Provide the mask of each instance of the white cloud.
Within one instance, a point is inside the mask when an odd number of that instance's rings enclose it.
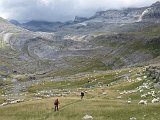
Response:
[[[0,0],[0,16],[6,18],[21,20],[41,20],[56,21],[60,20],[63,21],[70,20],[74,18],[74,16],[89,16],[93,15],[96,11],[102,10],[106,10],[112,8],[116,8],[133,7],[137,7],[149,5],[150,5],[158,0]]]

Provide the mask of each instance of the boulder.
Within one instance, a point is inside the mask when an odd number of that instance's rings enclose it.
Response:
[[[81,119],[86,120],[92,120],[93,118],[93,117],[89,115],[86,115]]]

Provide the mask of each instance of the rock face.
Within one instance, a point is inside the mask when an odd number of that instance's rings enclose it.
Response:
[[[75,23],[82,22],[88,20],[88,18],[82,17],[80,17],[76,16],[74,20]]]
[[[97,12],[93,17],[90,18],[97,20],[102,20],[109,23],[132,23],[138,21],[138,20],[142,13],[145,9],[146,8],[127,8],[129,9],[117,10],[110,10]]]
[[[159,34],[156,36],[135,35],[129,34],[123,34],[123,32],[136,32],[140,31],[145,30],[146,26],[152,26],[154,23],[147,22],[143,22],[144,11],[149,8],[154,8],[155,6],[158,10],[159,3],[158,5],[157,3],[149,7],[137,8],[131,8],[120,10],[110,10],[98,12],[93,16],[89,18],[76,17],[75,21],[64,23],[59,22],[51,23],[53,22],[37,21],[31,21],[22,25],[34,31],[44,31],[42,32],[33,32],[20,27],[14,25],[3,19],[0,19],[0,57],[2,62],[1,64],[6,66],[11,72],[14,68],[19,72],[24,73],[28,72],[29,73],[46,73],[52,72],[51,76],[74,73],[85,72],[89,70],[102,70],[115,69],[124,67],[128,66],[137,65],[147,61],[151,60],[159,55],[160,46],[159,45]],[[141,15],[141,22],[137,22],[139,19]],[[43,32],[49,30],[51,33]],[[160,24],[155,23],[156,26]],[[52,33],[51,31],[57,31]],[[122,34],[117,34],[120,32]]]
[[[44,31],[50,32],[54,32],[58,30],[56,29],[58,29],[65,24],[60,22],[55,22],[41,21],[29,21],[29,22],[21,24],[22,25],[18,25],[26,29],[34,31],[39,31],[46,32]]]
[[[159,22],[160,22],[159,17],[160,19],[160,2],[157,2],[153,4],[145,10],[142,14],[142,19],[146,21],[151,21],[154,22],[152,21],[156,22],[154,21]]]
[[[146,69],[148,77],[153,80],[157,83],[158,82],[160,82],[160,67],[155,66],[157,67],[151,66]]]

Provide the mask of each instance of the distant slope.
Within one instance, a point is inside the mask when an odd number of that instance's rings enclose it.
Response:
[[[59,23],[41,22],[33,21],[28,23],[28,25],[38,26],[34,29],[36,29],[44,24],[49,25],[62,25],[60,29],[56,32],[52,33],[40,32],[33,32],[16,26],[3,19],[0,20],[0,28],[1,32],[0,34],[1,46],[0,50],[1,54],[1,65],[6,66],[11,71],[15,69],[20,73],[30,73],[45,76],[50,76],[50,77],[67,75],[90,71],[101,70],[105,70],[116,69],[130,66],[141,65],[146,64],[153,59],[155,60],[159,55],[160,45],[159,47],[160,37],[160,24],[156,22],[150,21],[144,21],[142,16],[142,20],[137,22],[141,16],[144,10],[148,9],[148,7],[143,8],[136,8],[120,10],[110,10],[98,12],[92,17],[88,18],[84,18],[76,17],[74,21],[67,24]],[[157,3],[149,7],[154,8],[160,5]]]
[[[57,22],[37,21],[30,21],[26,23],[20,24],[18,25],[29,30],[34,31],[53,32],[59,32],[61,31],[62,33],[67,31],[71,33],[73,32],[76,33],[78,32],[79,34],[85,32],[89,33],[99,31],[111,31],[120,32],[116,30],[117,26],[119,28],[124,25],[129,24],[140,22],[145,24],[145,22],[149,22],[158,23],[160,22],[159,17],[160,19],[160,14],[159,10],[160,6],[160,2],[156,2],[150,6],[138,8],[134,8],[120,9],[121,10],[114,9],[103,11],[96,12],[95,15],[92,16],[87,18],[83,17],[78,17],[77,15],[73,21],[72,21],[61,23],[63,22]],[[18,24],[16,23],[15,23],[16,25]]]

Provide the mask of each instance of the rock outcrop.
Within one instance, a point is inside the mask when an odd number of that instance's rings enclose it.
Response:
[[[157,82],[155,83],[160,82],[160,67],[156,66],[151,66],[147,68],[146,67],[147,75],[151,80],[154,80],[154,82]]]
[[[76,16],[74,20],[75,24],[76,23],[82,22],[88,20],[88,18]]]
[[[142,16],[142,20],[147,21],[156,22],[160,22],[159,18],[160,20],[160,2],[157,2],[153,4],[145,10],[144,9],[144,13],[143,11],[141,18]]]

